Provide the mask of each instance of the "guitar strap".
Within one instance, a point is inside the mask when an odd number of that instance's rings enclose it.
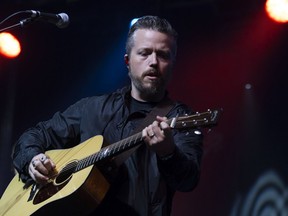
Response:
[[[175,104],[172,100],[166,97],[165,99],[164,99],[155,106],[146,116],[134,130],[133,133],[137,133],[141,131],[146,127],[152,123],[156,118],[156,116],[166,116],[173,107]],[[137,148],[141,145],[138,145],[118,155],[113,158],[113,162],[118,168]]]

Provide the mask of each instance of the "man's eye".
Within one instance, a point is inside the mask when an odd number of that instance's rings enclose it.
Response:
[[[148,54],[148,52],[139,52],[139,55],[143,56],[147,56]]]
[[[170,53],[162,52],[158,54],[159,56],[160,57],[167,60],[168,59],[170,59]]]

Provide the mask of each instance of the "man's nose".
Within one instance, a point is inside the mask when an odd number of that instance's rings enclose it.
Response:
[[[149,64],[150,66],[157,65],[158,61],[157,56],[158,55],[154,52],[150,54],[152,55],[149,56]]]

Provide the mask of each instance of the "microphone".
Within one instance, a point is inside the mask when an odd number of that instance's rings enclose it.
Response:
[[[66,28],[69,24],[69,18],[67,14],[65,13],[53,14],[49,13],[45,13],[38,11],[33,10],[29,10],[25,12],[31,13],[31,19],[37,21],[47,22],[55,25],[59,28]]]

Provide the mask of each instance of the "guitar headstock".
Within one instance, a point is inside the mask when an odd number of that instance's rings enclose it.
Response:
[[[174,128],[178,129],[189,128],[211,127],[212,127],[217,125],[220,114],[222,111],[222,109],[216,109],[210,110],[209,108],[206,112],[202,112],[200,113],[196,112],[195,114],[191,115],[176,117],[172,119],[171,120],[171,127]]]

